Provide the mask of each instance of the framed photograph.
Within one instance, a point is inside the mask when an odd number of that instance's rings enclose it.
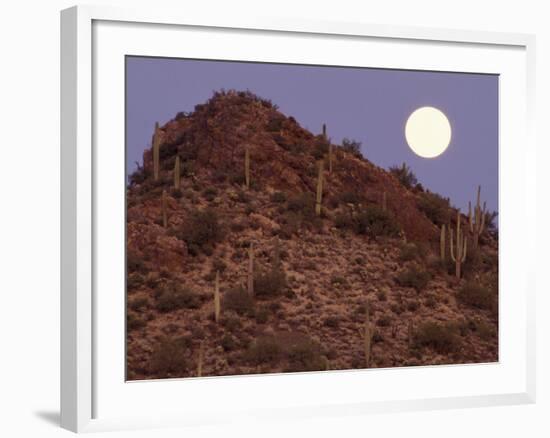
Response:
[[[171,12],[75,7],[62,12],[62,310],[61,333],[62,357],[62,426],[75,432],[215,423],[250,418],[288,418],[534,402],[534,324],[535,148],[532,136],[534,36],[299,20],[252,19],[235,22]]]

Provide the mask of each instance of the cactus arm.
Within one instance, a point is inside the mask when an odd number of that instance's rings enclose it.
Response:
[[[466,236],[464,236],[463,241],[463,252],[462,256],[461,263],[464,263],[466,258],[467,250],[467,240]]]

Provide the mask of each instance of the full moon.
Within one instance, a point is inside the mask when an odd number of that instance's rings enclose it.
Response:
[[[433,158],[442,154],[448,148],[451,138],[451,126],[449,121],[445,114],[437,108],[427,106],[416,109],[408,118],[405,129],[405,137],[410,148],[419,156],[426,158]]]

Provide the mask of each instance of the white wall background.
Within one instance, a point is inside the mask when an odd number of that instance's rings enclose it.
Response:
[[[68,436],[69,432],[58,429],[59,379],[59,18],[59,10],[74,4],[70,0],[30,0],[2,3],[0,22],[0,298],[0,435],[8,437],[35,437]],[[537,68],[537,103],[539,203],[538,293],[538,401],[536,405],[339,418],[317,419],[281,424],[253,424],[225,427],[208,427],[184,431],[173,430],[113,433],[106,436],[170,436],[233,437],[258,436],[277,437],[282,435],[324,437],[372,436],[473,437],[481,436],[532,437],[550,436],[550,381],[548,377],[550,346],[545,336],[549,331],[547,279],[542,278],[548,269],[550,244],[546,225],[548,176],[548,140],[550,61],[550,27],[546,1],[459,0],[454,2],[438,0],[333,1],[279,0],[268,2],[241,0],[222,1],[143,0],[95,1],[96,4],[150,5],[222,11],[228,18],[244,13],[335,20],[398,24],[535,33],[538,39]]]

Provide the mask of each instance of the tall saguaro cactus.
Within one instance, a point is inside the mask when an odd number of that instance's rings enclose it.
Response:
[[[329,174],[332,174],[333,164],[333,146],[331,142],[329,140],[327,136],[327,131],[326,124],[323,124],[322,128],[322,132],[323,138],[328,144],[328,168]]]
[[[453,229],[450,230],[450,250],[451,258],[455,263],[455,273],[458,280],[461,276],[461,266],[464,262],[466,258],[467,248],[467,242],[466,235],[461,231],[460,226],[460,213],[461,212],[457,211],[457,219],[456,240],[456,244],[453,243]]]
[[[322,200],[323,184],[323,177],[324,165],[323,160],[320,160],[319,162],[318,177],[317,181],[316,200],[316,205],[315,207],[316,215],[319,216],[321,215]]]
[[[478,186],[477,197],[476,204],[474,210],[474,214],[472,215],[471,203],[469,201],[469,214],[468,212],[470,230],[473,236],[474,249],[478,247],[479,237],[483,232],[485,227],[486,211],[486,202],[484,202],[482,207],[480,203],[480,198],[481,186]]]
[[[162,219],[163,227],[166,228],[168,224],[167,211],[167,199],[166,190],[163,189],[162,194]]]
[[[180,157],[176,156],[175,164],[174,169],[174,189],[179,190],[181,186],[181,174],[180,161]]]
[[[446,231],[445,224],[441,224],[440,241],[440,259],[445,262],[446,256],[446,250],[445,252],[446,246]]]
[[[371,359],[371,352],[372,334],[373,336],[370,320],[370,314],[369,303],[367,302],[366,306],[365,317],[365,321],[362,333],[364,344],[364,349],[365,367],[368,368],[370,367]]]
[[[248,145],[245,149],[245,185],[248,190],[250,187],[250,151]]]
[[[254,260],[253,243],[250,243],[249,252],[248,268],[247,277],[247,291],[249,296],[252,297],[254,296]]]
[[[215,322],[218,323],[220,318],[220,313],[221,309],[220,302],[219,279],[219,271],[216,271],[215,283],[214,292],[214,312]]]
[[[153,159],[154,175],[154,179],[157,180],[159,179],[159,172],[160,150],[160,135],[159,122],[155,122],[155,128],[153,138]]]

